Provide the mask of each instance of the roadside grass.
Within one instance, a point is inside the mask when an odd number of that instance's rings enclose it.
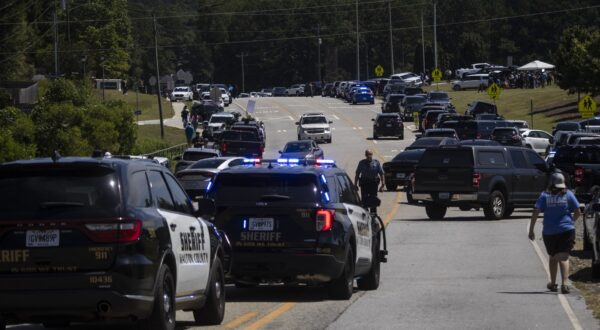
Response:
[[[158,104],[156,95],[138,93],[139,101],[139,107],[142,112],[140,116],[135,118],[136,121],[160,119],[159,118]],[[126,95],[121,92],[113,90],[105,90],[105,96],[107,100],[121,100],[131,105],[132,109],[136,110],[136,92],[129,90]],[[174,114],[172,106],[170,102],[163,98],[162,97],[163,118],[171,118]],[[93,95],[102,100],[102,89],[93,89]]]
[[[186,139],[184,130],[166,126],[164,126],[164,139],[161,139],[160,134],[160,125],[138,125],[138,131],[136,143],[134,149],[134,154],[144,154],[171,147],[179,144],[186,143]]]
[[[544,88],[530,89],[503,89],[496,103],[497,104],[499,113],[508,119],[525,120],[529,123],[529,127],[550,131],[553,125],[552,118],[548,118],[543,114],[534,115],[532,126],[530,112],[530,104],[532,100],[534,110],[577,100],[577,95],[570,95],[555,85]],[[447,92],[451,98],[454,105],[459,113],[464,113],[469,103],[479,100],[481,101],[492,102],[486,92],[478,92],[477,90],[453,91],[451,84],[439,85],[439,90]],[[424,91],[432,91],[438,88],[435,86],[425,86]]]

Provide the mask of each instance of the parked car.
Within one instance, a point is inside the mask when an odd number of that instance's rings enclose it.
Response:
[[[397,137],[402,140],[404,137],[404,126],[401,118],[398,113],[386,113],[382,114],[378,114],[376,118],[372,119],[373,123],[373,139],[377,139],[382,136],[390,136]]]
[[[176,174],[180,171],[188,167],[195,162],[202,159],[220,157],[221,153],[216,149],[200,147],[202,148],[194,148],[196,147],[186,149],[181,156],[177,156],[173,159],[177,162],[175,166],[175,172]]]
[[[544,154],[549,146],[553,141],[553,137],[548,133],[544,131],[540,130],[534,130],[526,129],[524,130],[520,130],[521,134],[523,138],[523,145],[534,150],[540,154]]]
[[[432,128],[425,130],[425,131],[422,136],[423,137],[446,137],[458,139],[458,137],[455,130],[451,128]]]
[[[445,105],[450,103],[451,101],[450,97],[449,96],[446,92],[440,91],[432,91],[427,94],[427,103],[432,103],[441,104]]]
[[[351,95],[351,100],[352,104],[363,103],[375,104],[374,103],[374,96],[373,92],[370,88],[366,87],[358,87]]]
[[[227,112],[222,112],[214,114],[210,117],[208,121],[204,121],[203,125],[204,127],[202,134],[203,138],[210,140],[214,140],[218,139],[220,135],[226,128],[234,123],[236,119],[233,113]]]
[[[176,174],[176,177],[190,198],[194,200],[204,195],[209,184],[216,174],[223,169],[244,164],[244,158],[240,157],[215,157],[200,160],[193,163],[185,169],[180,171]]]
[[[590,249],[592,253],[591,268],[591,277],[595,279],[600,278],[600,195],[595,195],[592,201],[586,205],[583,214],[583,250],[590,251]]]
[[[314,140],[300,140],[298,141],[293,141],[286,143],[283,149],[279,151],[281,158],[290,159],[297,159],[301,160],[312,159],[324,159],[324,152],[322,148],[320,148]]]
[[[454,138],[442,137],[424,137],[414,141],[412,144],[405,148],[405,150],[426,149],[430,148],[434,148],[445,145],[455,145],[459,144],[459,140]]]
[[[333,96],[333,83],[326,83],[321,92],[321,95],[324,97],[329,97]]]
[[[402,103],[405,96],[404,94],[388,94],[384,99],[384,100],[381,106],[382,112],[383,113],[400,113],[401,107],[401,103]]]
[[[390,76],[390,80],[399,80],[406,84],[406,85],[419,87],[423,85],[423,81],[421,80],[420,76],[414,73],[410,72],[402,72],[404,73],[393,74]]]
[[[408,191],[410,188],[411,178],[418,163],[425,149],[416,149],[412,150],[404,150],[394,157],[391,161],[383,163],[382,165],[384,172],[384,182],[387,190],[392,191],[396,190],[398,186],[403,187]],[[412,196],[409,196],[407,192],[407,197],[409,197],[409,203]]]
[[[222,133],[219,141],[215,143],[215,147],[218,148],[223,156],[234,156],[250,158],[262,158],[265,144],[256,131],[247,131],[237,130],[234,126],[233,129],[227,130]]]
[[[493,129],[491,134],[490,139],[496,141],[502,145],[509,146],[523,146],[523,140],[517,128],[511,127],[497,127]]]
[[[272,91],[272,96],[276,97],[287,96],[287,88],[283,87],[274,87]]]
[[[448,207],[457,206],[462,210],[468,210],[472,208],[483,208],[486,219],[497,220],[510,216],[516,207],[533,207],[541,192],[546,190],[548,175],[552,172],[541,157],[532,150],[526,148],[475,146],[446,146],[426,150],[415,170],[413,190],[413,199],[425,203],[426,213],[430,219],[443,219]]]
[[[596,145],[566,145],[558,148],[553,156],[552,164],[564,174],[567,180],[568,185],[574,192],[579,201],[584,202],[590,201],[592,197],[600,192],[600,146]]]
[[[297,132],[298,140],[309,140],[324,141],[328,143],[332,143],[332,134],[330,125],[333,121],[328,121],[323,113],[304,113],[298,122],[296,122],[297,128]]]
[[[286,94],[288,96],[299,96],[304,95],[305,84],[294,84],[289,88],[287,89]]]
[[[173,101],[192,101],[193,99],[193,92],[191,88],[182,86],[180,87],[175,87],[172,93],[171,94],[170,100]]]
[[[487,88],[489,81],[489,74],[473,74],[469,75],[465,75],[462,79],[453,81],[452,83],[452,87],[454,91],[458,91],[468,89],[477,89],[482,87]]]
[[[558,131],[572,131],[574,132],[579,131],[583,128],[581,126],[578,122],[566,121],[564,122],[560,122],[555,125],[557,126],[552,127],[552,131],[550,135],[555,136]]]
[[[384,98],[388,95],[391,94],[404,94],[405,92],[406,86],[405,84],[398,81],[400,83],[394,83],[391,79],[385,87],[384,86],[383,92],[382,94]]]

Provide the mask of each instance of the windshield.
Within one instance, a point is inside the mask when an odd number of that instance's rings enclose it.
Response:
[[[320,200],[316,180],[316,176],[311,174],[276,174],[270,173],[266,174],[258,173],[221,173],[215,181],[214,187],[210,196],[219,202],[248,202],[257,203],[264,195],[276,195],[288,197],[296,203],[307,202],[313,203]]]
[[[288,143],[285,147],[283,151],[287,153],[294,152],[302,152],[309,151],[311,147],[311,143]]]
[[[327,124],[327,121],[325,117],[315,116],[313,117],[304,117],[302,120],[302,124]]]
[[[407,97],[404,99],[404,103],[407,104],[413,104],[424,103],[425,101],[425,99],[421,97]]]
[[[429,98],[432,100],[448,100],[449,98],[447,94],[445,93],[435,93],[433,92],[429,94]]]
[[[211,116],[210,123],[224,123],[232,119],[231,117],[219,116],[213,116],[215,115]]]
[[[179,92],[184,92],[188,91],[188,88],[186,87],[177,87],[173,90]]]
[[[203,159],[198,161],[194,163],[189,167],[186,169],[212,169],[217,168],[227,160],[225,159],[207,158],[209,159]]]

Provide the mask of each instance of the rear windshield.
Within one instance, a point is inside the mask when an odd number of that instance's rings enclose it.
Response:
[[[380,116],[377,118],[377,122],[382,123],[387,123],[398,122],[400,118],[399,116]]]
[[[251,202],[268,201],[270,202],[281,201],[308,202],[313,203],[320,200],[317,187],[316,175],[307,174],[283,174],[241,173],[221,173],[217,178],[213,189],[210,196],[219,202]]]
[[[54,169],[19,170],[8,173],[0,173],[0,221],[48,219],[73,220],[108,218],[118,218],[121,203],[117,177],[112,169],[102,168],[82,168],[72,169],[58,168]]]
[[[579,128],[579,124],[577,123],[558,123],[556,126],[556,130],[573,131],[578,130]]]
[[[185,161],[196,161],[208,158],[216,157],[217,155],[213,152],[192,151],[185,151],[182,158]]]
[[[404,100],[405,104],[415,104],[424,103],[425,101],[425,99],[421,97],[406,97]]]
[[[423,153],[422,151],[414,151],[410,150],[408,151],[404,151],[397,155],[393,158],[393,161],[417,161],[422,157]]]
[[[433,92],[429,94],[429,99],[432,100],[445,100],[449,99],[448,95],[445,93],[441,93]]]
[[[219,167],[222,163],[226,161],[226,159],[209,158],[207,159],[200,160],[192,164],[188,169],[200,169],[211,168],[215,168]]]
[[[465,149],[453,149],[432,149],[425,151],[419,163],[420,166],[433,167],[473,167],[473,156],[471,148]]]
[[[553,163],[566,163],[573,164],[577,163],[598,164],[600,163],[600,148],[590,147],[564,147],[558,149],[554,157]]]
[[[496,129],[493,131],[493,135],[502,137],[503,136],[510,136],[517,135],[516,131],[511,129]]]
[[[437,119],[437,118],[440,114],[445,113],[442,111],[430,111],[426,114],[428,122],[430,120]]]
[[[310,150],[311,146],[311,144],[309,143],[289,143],[285,145],[284,152],[302,152]]]
[[[251,131],[246,132],[244,131],[237,131],[238,128],[236,128],[236,131],[225,131],[222,136],[222,140],[233,141],[258,141],[258,137],[257,137],[256,133],[255,133]]]
[[[421,138],[412,143],[409,147],[409,148],[422,147],[433,146],[437,146],[441,144],[443,140],[444,139],[435,139]]]
[[[436,130],[432,131],[427,131],[426,134],[427,137],[454,137],[455,133],[454,131],[442,130]]]

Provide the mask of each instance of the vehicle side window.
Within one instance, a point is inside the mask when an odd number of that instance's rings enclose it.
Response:
[[[167,210],[176,211],[174,203],[166,183],[162,175],[159,171],[149,171],[148,175],[150,181],[152,194],[158,208]]]
[[[526,159],[521,150],[511,150],[510,153],[515,168],[529,168],[529,166]]]
[[[173,198],[176,211],[192,215],[193,213],[193,209],[190,203],[189,198],[184,191],[173,177],[169,175],[165,175],[166,180],[170,191],[171,191]]]
[[[527,158],[532,167],[535,167],[537,163],[538,164],[543,164],[545,165],[546,163],[537,153],[531,150],[526,150],[525,153],[526,151]]]
[[[228,166],[231,167],[241,165],[243,164],[243,159],[235,159],[237,160],[232,160],[229,164]]]
[[[353,191],[352,185],[350,181],[346,176],[341,174],[337,174],[336,177],[339,189],[339,194],[341,202],[351,204],[359,204]]]
[[[506,162],[503,153],[500,151],[479,151],[478,154],[478,160],[480,165],[487,165],[497,167],[502,167],[504,166]]]
[[[152,200],[150,194],[147,177],[145,171],[140,171],[133,173],[129,179],[129,190],[127,200],[127,204],[134,207],[138,207],[143,208],[152,206]]]

